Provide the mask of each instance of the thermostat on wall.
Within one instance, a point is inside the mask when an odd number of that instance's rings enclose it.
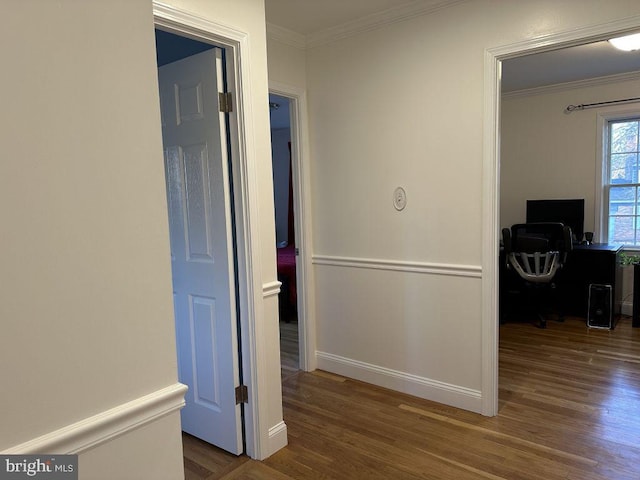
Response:
[[[394,192],[393,201],[394,206],[396,210],[400,211],[404,209],[406,205],[406,194],[405,190],[401,187],[397,187]]]

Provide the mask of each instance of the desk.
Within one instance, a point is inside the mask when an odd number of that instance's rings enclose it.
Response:
[[[619,265],[619,257],[622,247],[618,245],[599,244],[585,245],[581,244],[575,246],[568,256],[567,261],[558,279],[558,286],[560,290],[562,306],[566,314],[583,317],[587,317],[589,289],[589,284],[601,284],[612,285],[613,313],[614,317],[620,313],[622,290],[621,269]]]
[[[564,314],[586,318],[588,313],[589,284],[600,284],[611,285],[613,302],[613,316],[619,315],[622,296],[622,290],[621,269],[619,263],[619,257],[622,247],[617,245],[599,244],[586,245],[580,244],[574,246],[572,251],[568,255],[567,261],[562,269],[556,274],[557,298],[560,308]],[[510,315],[518,309],[517,303],[523,301],[523,296],[518,294],[523,285],[522,281],[512,269],[506,269],[504,255],[501,250],[500,255],[500,300],[501,320],[506,321]]]

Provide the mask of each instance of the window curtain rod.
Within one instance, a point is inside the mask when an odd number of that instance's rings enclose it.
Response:
[[[640,101],[640,97],[631,98],[600,102],[587,104],[573,105],[568,105],[565,110],[568,114],[576,110],[582,110],[590,108],[593,108],[604,105],[616,104],[623,103],[638,102]]]

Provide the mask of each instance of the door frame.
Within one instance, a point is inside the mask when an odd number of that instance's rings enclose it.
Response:
[[[248,401],[244,409],[245,454],[254,459],[264,459],[274,452],[268,424],[268,387],[263,380],[268,377],[263,365],[257,360],[265,357],[265,345],[259,339],[263,338],[261,322],[256,321],[258,313],[255,306],[263,304],[263,288],[261,279],[259,238],[252,233],[259,231],[258,194],[253,172],[258,170],[255,164],[257,156],[253,137],[247,133],[250,116],[251,96],[249,86],[251,82],[247,66],[249,47],[248,34],[225,25],[213,22],[153,0],[154,27],[182,36],[217,46],[224,50],[228,90],[234,97],[233,111],[229,115],[229,132],[235,223],[237,242],[237,264],[236,279],[238,286],[237,304],[239,313],[240,343],[242,354],[240,367],[244,384],[248,387]]]
[[[308,134],[306,92],[302,89],[281,83],[269,81],[269,93],[290,99],[291,160],[295,233],[295,244],[299,251],[298,260],[296,264],[296,282],[298,319],[299,369],[306,371],[314,371],[317,367],[316,353],[315,319],[312,313],[314,302],[311,270],[312,264],[311,224],[310,219],[311,192],[310,165],[308,154]]]
[[[499,278],[498,267],[500,219],[500,132],[501,94],[501,62],[506,59],[608,39],[612,37],[637,32],[640,28],[640,15],[615,21],[568,30],[512,44],[486,49],[484,57],[484,96],[483,169],[482,218],[484,227],[482,233],[482,408],[483,415],[493,416],[498,414],[498,350],[499,346],[498,323],[498,284]]]

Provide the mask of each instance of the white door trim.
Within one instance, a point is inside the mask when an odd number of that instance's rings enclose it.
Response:
[[[268,389],[265,383],[264,363],[257,360],[265,357],[264,346],[258,339],[263,338],[260,322],[256,322],[256,306],[263,303],[261,275],[259,239],[251,233],[259,231],[257,202],[258,194],[254,177],[257,168],[254,161],[258,157],[252,135],[247,134],[246,129],[252,116],[251,107],[252,101],[249,72],[246,66],[249,56],[248,33],[188,13],[153,0],[154,25],[165,30],[218,46],[225,50],[228,88],[234,95],[234,109],[230,116],[230,144],[232,160],[238,263],[237,278],[239,286],[238,303],[240,318],[243,382],[248,388],[249,398],[244,411],[246,454],[252,458],[263,459],[270,454],[268,415]]]
[[[295,243],[300,252],[296,266],[296,272],[299,326],[298,338],[299,344],[299,365],[301,370],[310,371],[317,369],[316,348],[315,319],[313,315],[314,296],[313,279],[311,273],[312,263],[312,232],[310,212],[311,198],[310,162],[307,154],[308,150],[308,135],[306,93],[303,89],[275,82],[269,82],[269,92],[290,99],[290,120],[292,147],[291,151],[292,163],[293,194],[295,226]]]
[[[482,216],[484,228],[482,234],[482,299],[482,414],[492,416],[498,414],[498,262],[500,190],[500,126],[501,61],[527,54],[577,45],[610,38],[612,36],[635,32],[640,28],[640,15],[616,21],[569,30],[544,36],[521,42],[485,50],[485,58],[483,156],[483,211]]]

